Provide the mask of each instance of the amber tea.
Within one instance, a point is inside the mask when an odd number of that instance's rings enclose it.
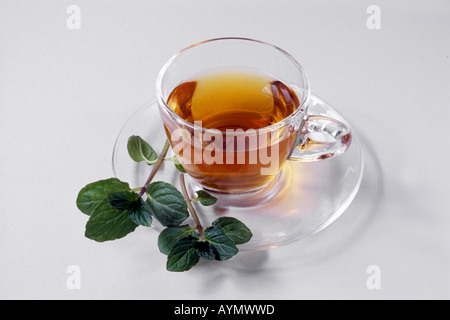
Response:
[[[296,111],[300,103],[295,91],[282,82],[263,72],[238,70],[221,70],[203,74],[181,84],[174,89],[167,100],[167,105],[180,117],[202,129],[189,132],[188,136],[193,136],[183,148],[177,148],[173,137],[175,128],[166,128],[169,137],[171,137],[174,150],[183,160],[183,166],[190,175],[200,181],[205,188],[224,192],[238,192],[254,190],[266,184],[279,172],[278,167],[282,166],[287,159],[294,144],[296,133],[293,128],[284,128],[282,132],[277,129],[270,129],[271,125],[278,123]],[[276,161],[277,169],[264,173],[264,169],[269,167]]]

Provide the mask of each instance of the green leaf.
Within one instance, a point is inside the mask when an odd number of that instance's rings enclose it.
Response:
[[[183,173],[187,173],[183,166],[179,163],[175,163],[175,166],[177,170]]]
[[[184,168],[176,156],[175,155],[172,159],[177,170],[183,173],[187,173],[186,172]]]
[[[237,219],[230,217],[222,217],[213,222],[213,226],[218,226],[222,228],[227,236],[234,241],[235,244],[242,244],[246,243],[252,239],[253,235],[249,228],[243,223]]]
[[[100,242],[110,241],[122,238],[135,230],[137,226],[130,218],[128,213],[125,211],[120,211],[110,205],[107,199],[104,199],[94,211],[86,225],[86,229],[85,236],[90,239]]]
[[[138,194],[134,192],[122,191],[113,191],[108,193],[108,200],[111,205],[120,211],[125,211],[129,214],[132,221],[138,225],[149,227],[152,223],[151,210],[145,202],[140,198]]]
[[[135,206],[128,210],[129,216],[132,221],[138,225],[147,226],[145,227],[150,227],[152,223],[152,214],[151,210],[145,201],[141,198],[140,197]]]
[[[147,193],[148,197],[147,202],[152,210],[154,217],[156,217],[160,223],[167,227],[174,227],[179,225],[186,220],[189,216],[186,203],[183,196],[173,185],[161,181],[159,182],[154,182],[147,187]]]
[[[214,205],[217,201],[217,198],[202,190],[198,190],[200,191],[196,191],[198,197],[194,199],[191,199],[191,201],[200,201],[200,203],[204,206],[210,206]]]
[[[77,206],[80,211],[90,216],[94,211],[104,200],[108,198],[108,193],[111,191],[129,191],[130,189],[129,184],[121,181],[115,178],[104,180],[99,181],[89,184],[80,191],[77,198]]]
[[[219,260],[220,258],[219,254],[215,248],[210,242],[206,241],[198,241],[195,246],[196,249],[199,256],[207,260]]]
[[[182,239],[177,242],[169,253],[166,266],[168,271],[176,272],[180,272],[187,271],[197,264],[200,258],[195,247],[197,239],[191,237],[187,237]]]
[[[174,155],[173,157],[165,159],[165,160],[170,161],[172,161],[174,164],[177,170],[183,173],[187,173],[186,172],[184,168],[181,164],[177,157]]]
[[[177,227],[170,227],[163,230],[160,234],[158,238],[158,246],[161,253],[168,255],[176,243],[183,238],[190,236],[197,239],[200,237],[196,231],[196,228],[192,228],[188,225],[185,225]]]
[[[222,260],[227,260],[231,258],[239,252],[233,240],[228,237],[225,232],[221,227],[217,226],[213,226],[208,228],[204,231],[204,239],[211,243],[214,248],[217,252],[218,255],[217,260],[224,261]]]
[[[108,194],[108,200],[110,204],[114,207],[119,210],[129,210],[133,209],[133,207],[137,205],[139,199],[139,195],[137,193],[129,191],[110,191]]]
[[[137,162],[141,162],[145,161],[149,166],[157,162],[158,155],[150,145],[139,136],[131,136],[128,141],[128,145],[127,146],[129,155],[133,160]]]

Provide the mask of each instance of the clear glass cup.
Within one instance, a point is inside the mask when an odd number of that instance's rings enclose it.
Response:
[[[187,173],[203,188],[218,195],[253,194],[280,179],[279,175],[286,161],[297,161],[310,162],[334,157],[344,153],[351,144],[352,136],[349,126],[336,119],[325,115],[308,113],[308,105],[311,93],[308,79],[302,67],[290,54],[278,47],[268,43],[246,38],[219,38],[198,43],[182,50],[175,55],[163,66],[157,80],[156,89],[157,102],[167,135],[177,156],[182,163]],[[268,164],[259,160],[252,165],[242,166],[237,170],[227,170],[228,163],[190,163],[178,152],[174,143],[184,135],[184,151],[191,148],[193,153],[198,152],[204,154],[207,148],[206,144],[195,145],[199,137],[217,137],[228,133],[212,129],[202,128],[179,117],[167,104],[169,96],[177,86],[198,74],[226,68],[261,71],[284,83],[295,92],[299,100],[299,106],[292,114],[275,124],[246,133],[244,138],[250,141],[267,141],[259,145],[243,144],[232,151],[216,148],[216,152],[223,152],[224,159],[227,153],[234,152],[249,155],[252,151],[261,154],[265,147],[265,154],[278,155]],[[174,140],[174,132],[183,132]],[[232,137],[239,140],[239,132]]]

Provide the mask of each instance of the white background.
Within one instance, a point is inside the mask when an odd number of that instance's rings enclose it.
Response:
[[[32,1],[0,0],[0,298],[7,299],[407,299],[450,298],[449,133],[450,111],[450,1],[374,1],[158,0],[121,1],[115,0],[62,0]],[[366,149],[367,171],[358,197],[340,220],[318,235],[271,251],[240,254],[226,263],[203,262],[190,272],[178,274],[165,272],[165,258],[156,247],[156,231],[142,228],[121,241],[99,244],[84,238],[86,216],[77,211],[75,202],[78,191],[88,183],[112,176],[111,154],[115,139],[125,120],[140,106],[154,97],[154,85],[159,69],[172,54],[193,43],[222,36],[243,36],[270,42],[284,48],[300,61],[309,76],[313,93],[332,103],[358,131]],[[374,4],[381,8],[381,30],[368,30],[366,23],[368,6]],[[73,264],[81,268],[81,290],[68,290],[66,269]],[[81,30],[69,30],[66,25],[68,5],[81,7]],[[377,265],[381,271],[381,290],[369,290],[367,267]]]

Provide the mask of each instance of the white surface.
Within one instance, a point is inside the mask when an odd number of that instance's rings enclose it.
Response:
[[[450,254],[449,173],[448,123],[450,119],[450,1],[230,1],[206,0],[122,1],[0,0],[0,299],[339,299],[450,298]],[[140,105],[153,98],[156,76],[163,63],[174,53],[192,43],[221,36],[244,36],[271,42],[287,50],[302,63],[310,79],[313,92],[335,106],[360,134],[366,149],[367,172],[356,200],[340,220],[321,233],[306,240],[267,252],[242,253],[226,263],[202,263],[189,273],[175,274],[165,271],[165,258],[156,247],[157,234],[143,227],[121,241],[99,244],[84,238],[85,215],[78,212],[74,202],[78,192],[86,183],[112,176],[111,154],[114,141],[123,123]],[[66,8],[73,3],[81,8],[81,30],[68,30]],[[66,268],[75,264],[81,268],[81,290],[68,290]],[[381,30],[369,30],[366,25],[368,5],[381,7]],[[381,290],[369,290],[367,268],[375,264],[381,268]]]

